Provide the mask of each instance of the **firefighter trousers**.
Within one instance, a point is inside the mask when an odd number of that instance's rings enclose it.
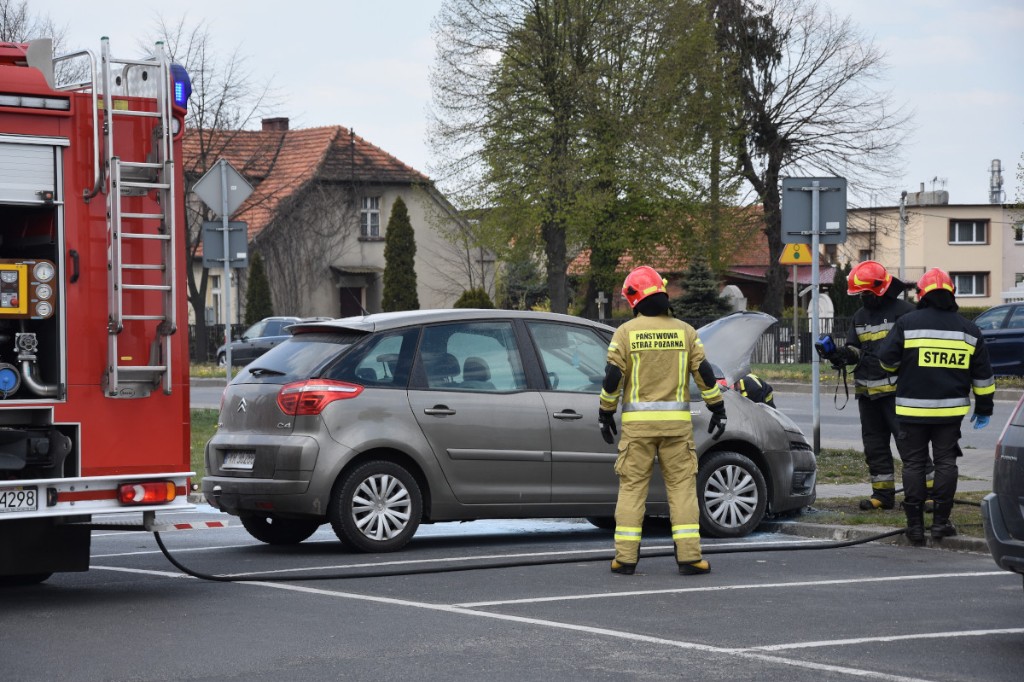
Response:
[[[860,416],[861,432],[865,459],[869,472],[872,491],[870,496],[882,502],[886,508],[894,506],[896,489],[894,460],[891,444],[892,440],[898,437],[900,426],[895,414],[895,395],[880,398],[870,399],[865,396],[858,397],[857,403]],[[926,485],[931,496],[933,473],[933,464],[929,455],[925,464]]]
[[[927,494],[926,479],[930,445],[934,468],[934,485],[932,493],[935,504],[937,523],[940,509],[951,508],[957,487],[958,469],[956,458],[962,454],[958,443],[961,436],[960,423],[930,423],[901,421],[899,434],[896,443],[903,461],[903,482],[906,505],[923,505]]]
[[[615,471],[619,478],[619,489],[615,513],[615,559],[621,564],[637,564],[647,497],[655,459],[657,458],[666,487],[673,541],[675,545],[677,563],[691,563],[701,560],[699,529],[699,512],[696,487],[697,458],[692,435],[630,437],[623,433],[618,446],[619,453],[615,465]]]

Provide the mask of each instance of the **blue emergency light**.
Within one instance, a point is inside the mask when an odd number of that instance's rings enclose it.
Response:
[[[170,67],[173,89],[173,100],[175,105],[185,109],[192,90],[191,81],[185,68],[181,65],[173,62]]]

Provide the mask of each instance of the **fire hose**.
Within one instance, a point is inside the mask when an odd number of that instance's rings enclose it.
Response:
[[[577,556],[522,559],[511,561],[499,561],[429,567],[409,568],[381,571],[368,571],[327,574],[283,576],[279,574],[234,576],[230,575],[213,575],[190,569],[173,557],[163,542],[159,531],[153,533],[161,551],[171,564],[187,575],[203,580],[219,582],[282,582],[390,577],[481,570],[603,561],[610,562],[614,555],[609,553],[583,558]],[[737,547],[702,547],[702,554],[724,554],[754,552],[818,550],[845,548],[903,534],[907,529],[902,528],[852,540],[808,543],[753,544]],[[675,555],[674,549],[640,552],[640,559]]]

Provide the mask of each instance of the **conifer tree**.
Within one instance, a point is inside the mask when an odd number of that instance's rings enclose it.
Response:
[[[395,202],[386,228],[384,255],[385,265],[382,310],[386,312],[419,309],[415,268],[414,264],[416,248],[414,233],[405,202],[400,196]]]
[[[255,252],[252,256],[249,267],[244,318],[245,324],[252,325],[264,318],[274,315],[269,281],[266,274],[262,259],[259,253]]]
[[[674,314],[678,318],[693,321],[715,319],[731,311],[731,307],[728,301],[719,294],[718,282],[706,259],[702,257],[697,256],[690,259],[680,282],[683,291],[683,295],[671,301]]]

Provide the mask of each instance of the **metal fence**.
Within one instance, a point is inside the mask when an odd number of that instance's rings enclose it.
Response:
[[[205,333],[202,338],[198,338],[196,325],[189,325],[188,329],[189,337],[189,347],[190,361],[194,363],[216,362],[216,351],[225,343],[225,324],[214,324],[205,326]],[[247,329],[248,325],[242,324],[232,324],[232,338],[239,336]]]
[[[798,318],[795,334],[792,319],[783,318],[770,326],[762,335],[752,354],[752,364],[786,364],[811,362],[814,350],[809,318]],[[224,324],[208,325],[204,338],[197,338],[196,327],[189,324],[189,336],[190,358],[192,362],[215,362],[218,348],[224,344]],[[838,340],[844,340],[853,318],[841,318],[821,318],[820,323],[820,333],[830,333]],[[232,325],[233,338],[246,330],[247,324]],[[710,319],[686,320],[697,328],[711,321]],[[626,320],[617,318],[601,321],[616,327]]]

